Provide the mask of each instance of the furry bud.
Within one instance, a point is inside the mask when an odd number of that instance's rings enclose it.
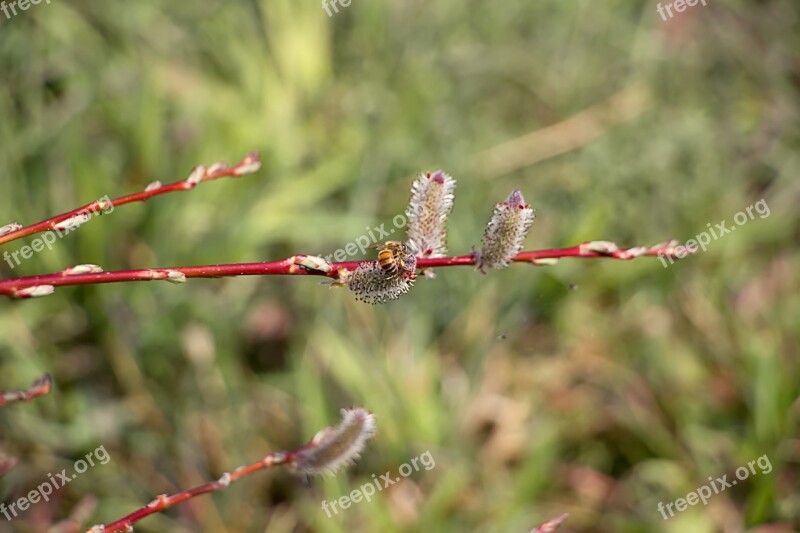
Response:
[[[409,292],[416,278],[416,257],[409,254],[403,259],[404,266],[398,274],[392,274],[386,271],[376,262],[362,262],[356,270],[352,272],[348,280],[348,286],[358,300],[372,304],[384,303],[389,300],[396,300],[403,294]]]
[[[376,429],[376,423],[374,415],[364,408],[354,408],[352,409],[342,409],[342,421],[336,426],[323,429],[304,447],[293,453],[292,464],[295,469],[308,475],[328,473],[332,474],[343,467],[353,464],[364,449],[367,441],[374,436]]]
[[[526,204],[520,191],[514,190],[504,202],[497,204],[485,231],[481,249],[477,254],[476,266],[483,272],[485,267],[497,269],[502,269],[508,266],[509,262],[522,248],[523,242],[534,220],[534,211]]]
[[[439,170],[433,173],[422,173],[414,182],[412,186],[412,194],[406,213],[408,221],[407,235],[409,240],[415,243],[418,249],[417,257],[445,257],[447,241],[447,220],[452,210],[454,199],[455,180],[443,171]]]
[[[47,296],[53,294],[55,289],[54,285],[36,285],[20,289],[14,290],[13,297],[18,298],[33,298]]]

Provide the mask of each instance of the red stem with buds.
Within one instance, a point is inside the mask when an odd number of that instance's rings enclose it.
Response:
[[[0,407],[4,407],[12,403],[19,402],[28,402],[35,398],[49,394],[52,386],[52,380],[49,374],[45,375],[35,380],[29,389],[25,390],[16,390],[4,392],[0,391]]]
[[[192,498],[205,494],[225,489],[233,482],[241,478],[267,468],[275,466],[290,464],[293,457],[293,452],[275,452],[254,463],[240,467],[230,473],[226,473],[217,480],[180,492],[170,496],[161,495],[145,506],[112,523],[104,526],[100,525],[93,526],[85,533],[107,533],[125,531],[132,531],[134,523],[148,516],[172,507]]]
[[[186,191],[193,189],[199,183],[225,177],[237,177],[254,172],[260,167],[259,154],[253,151],[234,167],[229,167],[224,162],[216,163],[207,169],[201,165],[195,168],[189,178],[165,185],[155,182],[144,191],[109,200],[108,204],[114,207],[135,202],[143,202],[153,197],[173,192]],[[85,213],[105,210],[109,206],[97,200],[84,206],[52,217],[37,223],[11,231],[0,236],[0,245],[18,239],[35,234],[56,229],[58,224]]]
[[[17,298],[26,298],[48,294],[35,292],[35,288],[74,285],[82,285],[121,282],[163,280],[179,283],[188,278],[212,278],[253,275],[315,275],[338,279],[357,268],[363,261],[329,263],[318,257],[299,254],[279,261],[127,270],[70,274],[70,269],[57,273],[0,280],[0,294]],[[571,247],[521,252],[513,258],[513,262],[546,265],[557,259],[569,257],[586,258],[606,258],[628,260],[641,256],[675,257],[681,249],[674,240],[650,248],[640,247],[621,249],[606,241],[595,241]],[[452,257],[434,258],[417,258],[417,268],[422,269],[438,267],[465,266],[475,265],[476,259],[473,254]],[[306,266],[307,258],[313,258],[317,267]]]
[[[342,409],[342,421],[337,427],[328,427],[321,431],[309,442],[295,450],[274,452],[254,463],[240,467],[232,472],[224,474],[218,479],[175,494],[171,496],[161,495],[145,506],[122,518],[105,526],[97,525],[89,529],[86,533],[106,533],[120,531],[133,531],[133,524],[150,515],[164,510],[201,495],[225,489],[233,482],[262,470],[279,465],[291,465],[299,472],[310,474],[326,472],[332,473],[337,469],[353,463],[360,455],[367,441],[375,434],[375,418],[370,412],[363,408]]]

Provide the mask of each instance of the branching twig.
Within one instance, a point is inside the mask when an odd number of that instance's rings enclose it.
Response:
[[[46,395],[50,392],[52,384],[51,378],[49,374],[45,375],[35,380],[28,390],[16,390],[5,392],[0,392],[0,407],[4,407],[9,404],[16,402],[23,401],[27,402],[37,397]]]
[[[52,294],[55,286],[82,285],[121,282],[163,280],[175,283],[185,282],[187,278],[211,278],[253,275],[311,275],[324,276],[338,280],[345,279],[348,273],[354,271],[364,261],[334,262],[330,263],[320,257],[299,254],[280,261],[126,270],[104,272],[94,265],[79,265],[58,273],[0,280],[0,294],[17,298],[30,298]],[[679,249],[675,240],[650,247],[618,248],[616,244],[606,241],[593,241],[566,248],[525,251],[514,256],[510,261],[538,265],[550,265],[562,258],[570,257],[587,258],[606,258],[628,260],[643,256],[675,257]],[[437,267],[468,266],[477,264],[475,254],[461,256],[417,259],[417,269],[424,269]]]
[[[0,227],[0,245],[18,239],[31,235],[51,230],[62,229],[59,225],[76,217],[80,217],[91,212],[95,213],[129,203],[146,201],[152,197],[172,192],[192,190],[198,183],[230,176],[237,177],[257,171],[260,167],[258,153],[253,152],[235,166],[229,167],[224,162],[216,163],[207,168],[201,165],[196,166],[188,178],[170,184],[164,185],[157,181],[152,183],[142,192],[131,194],[107,201],[97,200],[81,207],[25,227],[15,223]]]
[[[108,533],[122,531],[132,531],[134,523],[148,516],[172,507],[197,496],[225,489],[233,482],[259,471],[275,466],[289,465],[298,471],[308,474],[331,473],[340,468],[353,463],[363,450],[367,440],[373,436],[376,428],[374,416],[364,408],[342,409],[343,420],[336,427],[326,428],[321,431],[307,444],[293,451],[284,451],[271,453],[259,461],[239,468],[230,473],[226,473],[216,480],[175,494],[171,496],[161,495],[145,506],[122,518],[107,525],[96,525],[89,529],[86,533]]]

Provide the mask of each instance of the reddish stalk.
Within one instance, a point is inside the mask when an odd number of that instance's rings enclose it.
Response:
[[[6,392],[0,391],[0,407],[4,407],[12,403],[19,402],[27,402],[37,397],[46,395],[51,391],[52,381],[49,373],[35,380],[29,389],[25,390],[14,390]]]
[[[85,533],[107,533],[125,531],[133,531],[133,524],[146,517],[172,507],[192,498],[205,494],[222,490],[226,488],[233,482],[243,477],[264,469],[279,465],[290,464],[293,457],[293,452],[275,452],[254,463],[240,467],[231,473],[226,473],[217,480],[169,496],[161,495],[143,507],[114,522],[107,525],[95,525]]]
[[[257,462],[237,468],[232,472],[224,474],[218,479],[175,494],[171,496],[161,495],[145,506],[107,525],[96,525],[89,529],[86,533],[107,533],[121,531],[133,531],[133,524],[152,514],[159,512],[201,495],[222,490],[241,478],[271,467],[282,465],[290,465],[298,471],[308,475],[333,472],[352,463],[359,457],[367,441],[374,436],[376,427],[374,416],[364,408],[342,409],[342,420],[339,425],[323,429],[310,441],[303,446],[291,451],[273,452]]]
[[[103,272],[93,265],[80,265],[57,273],[0,280],[0,294],[16,298],[28,298],[52,294],[55,286],[100,284],[105,283],[162,280],[178,283],[184,282],[188,278],[211,278],[254,275],[312,275],[323,276],[337,280],[344,280],[348,272],[355,270],[363,261],[353,261],[329,263],[322,258],[299,254],[280,261],[140,269]],[[673,258],[683,250],[674,240],[648,248],[640,247],[620,249],[613,243],[605,241],[593,241],[572,247],[521,252],[512,258],[513,262],[548,265],[561,258],[573,257],[582,258],[606,258],[628,260],[643,256]],[[417,268],[421,270],[428,268],[475,265],[475,255],[436,258],[417,258]]]
[[[557,517],[547,521],[538,527],[532,529],[530,533],[551,533],[555,532],[562,523],[567,519],[569,515],[565,513]]]
[[[0,228],[0,239],[0,245],[18,239],[34,234],[57,229],[59,224],[86,213],[99,213],[109,208],[135,202],[142,202],[156,196],[173,192],[186,191],[193,189],[199,183],[225,177],[237,177],[254,172],[260,168],[258,153],[252,152],[239,163],[232,167],[228,167],[226,163],[217,163],[206,169],[201,165],[196,167],[188,178],[166,185],[162,185],[158,182],[153,182],[145,191],[124,196],[106,201],[96,200],[79,208],[54,216],[40,222],[23,227],[16,224],[11,224]]]

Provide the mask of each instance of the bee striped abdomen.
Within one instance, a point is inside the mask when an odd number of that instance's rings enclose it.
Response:
[[[378,263],[383,272],[390,277],[394,277],[400,275],[401,271],[406,267],[404,259],[407,252],[405,245],[401,242],[397,241],[388,241],[385,243],[377,246],[378,250]]]
[[[384,249],[379,251],[378,257],[378,261],[381,268],[386,272],[392,275],[396,274],[398,270],[398,265],[393,251],[389,249]]]

